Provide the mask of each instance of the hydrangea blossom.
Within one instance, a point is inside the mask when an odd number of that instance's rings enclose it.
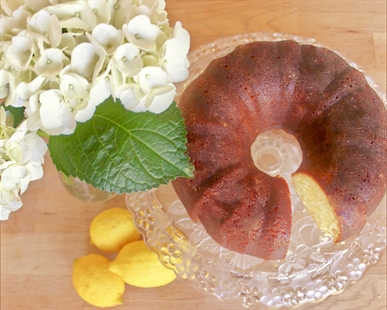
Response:
[[[36,134],[39,130],[49,135],[73,134],[78,122],[84,122],[92,118],[97,106],[102,103],[110,96],[114,99],[119,99],[126,109],[136,112],[149,111],[155,113],[162,113],[172,104],[176,91],[174,83],[187,79],[189,63],[187,57],[190,41],[188,33],[178,21],[174,27],[170,27],[165,9],[166,5],[164,0],[138,0],[134,1],[122,0],[2,0],[0,36],[0,105],[24,109],[25,119],[17,129],[5,124],[7,118],[5,111],[2,107],[0,158],[0,195],[1,219],[6,219],[11,211],[17,210],[22,204],[20,196],[27,188],[29,182],[42,176],[43,156],[47,148]]]
[[[47,0],[36,3],[26,0],[17,8],[9,0],[3,3],[3,11],[9,15],[2,17],[5,21],[1,29],[2,35],[1,53],[5,56],[1,58],[1,75],[5,85],[0,85],[0,97],[6,99],[6,105],[26,107],[27,125],[30,130],[40,129],[51,135],[70,134],[75,130],[76,121],[84,122],[91,118],[96,106],[101,103],[109,96],[120,99],[125,107],[136,112],[149,111],[160,114],[171,104],[176,91],[173,83],[187,79],[189,63],[187,57],[190,41],[188,33],[178,21],[173,29],[169,26],[164,1],[147,0],[129,1],[94,0],[62,1]],[[37,77],[44,79],[38,88],[32,86]],[[100,93],[95,86],[100,83],[104,83]],[[28,92],[18,84],[29,85]],[[91,99],[92,92],[100,102]],[[73,77],[74,84],[69,84],[69,77]],[[78,89],[76,94],[68,89]],[[151,88],[149,85],[156,82]]]
[[[4,220],[8,219],[10,212],[17,210],[22,206],[20,195],[27,190],[29,182],[39,179],[43,176],[42,165],[44,161],[43,157],[47,150],[47,146],[43,139],[34,132],[28,131],[25,120],[17,129],[9,126],[5,109],[0,106],[0,127],[1,131],[0,138],[0,171],[1,175],[0,184],[0,219]]]

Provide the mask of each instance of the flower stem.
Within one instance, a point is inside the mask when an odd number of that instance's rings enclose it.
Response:
[[[43,131],[39,129],[37,132],[37,136],[38,135],[41,137],[45,138],[49,138],[50,136],[50,135]]]

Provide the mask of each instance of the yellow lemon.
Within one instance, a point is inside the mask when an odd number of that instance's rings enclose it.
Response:
[[[119,275],[127,284],[139,287],[143,287],[145,288],[162,286],[171,282],[176,278],[176,274],[171,270],[165,267],[160,261],[156,253],[149,249],[142,239],[128,244],[123,247],[114,260],[110,262],[109,267],[108,265],[109,270]]]
[[[122,208],[116,207],[101,212],[94,218],[90,226],[90,233],[91,243],[103,252],[118,252],[125,244],[139,239],[140,233],[136,228],[131,213],[127,210]]]
[[[109,259],[103,256],[96,254],[92,254],[76,259],[73,264],[72,281],[76,291],[82,299],[94,306],[99,307],[110,307],[123,304],[122,295],[125,289],[125,284],[120,276],[108,270]]]

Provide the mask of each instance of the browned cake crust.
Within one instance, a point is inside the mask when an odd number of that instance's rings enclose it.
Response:
[[[258,135],[268,130],[281,129],[296,137],[303,151],[303,162],[293,176],[307,176],[326,196],[338,221],[339,233],[334,239],[339,242],[360,231],[366,221],[366,217],[375,210],[386,191],[386,109],[378,96],[368,84],[362,74],[350,66],[335,53],[325,48],[299,44],[293,41],[255,42],[237,47],[232,53],[211,62],[205,71],[187,87],[180,100],[179,105],[187,127],[188,153],[195,167],[195,177],[191,179],[180,178],[172,182],[175,190],[193,220],[201,222],[211,237],[221,245],[229,249],[267,259],[282,259],[286,254],[291,232],[291,207],[289,190],[286,182],[282,178],[269,176],[255,168],[249,148]],[[300,187],[296,178],[296,190]]]

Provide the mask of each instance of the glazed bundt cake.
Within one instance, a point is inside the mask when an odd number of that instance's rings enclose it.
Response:
[[[370,214],[375,210],[386,192],[386,139],[387,121],[386,108],[380,98],[368,84],[362,73],[356,70],[334,52],[322,47],[302,45],[290,40],[277,42],[255,42],[239,46],[231,53],[210,63],[206,70],[186,88],[178,104],[186,123],[188,153],[195,167],[193,179],[180,178],[173,181],[174,189],[194,222],[201,222],[210,236],[221,245],[231,250],[267,259],[281,259],[286,255],[291,233],[292,212],[288,184],[280,177],[271,177],[255,167],[250,151],[250,146],[259,134],[269,130],[280,129],[294,136],[299,143],[303,153],[303,160],[297,171],[292,174],[292,183],[296,192],[320,228],[338,242],[360,232]]]

